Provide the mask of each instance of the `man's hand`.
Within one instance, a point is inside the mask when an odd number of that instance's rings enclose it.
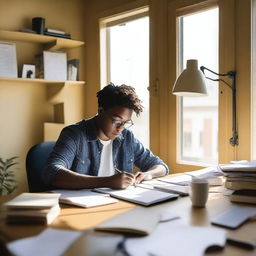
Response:
[[[110,187],[113,189],[124,189],[131,185],[133,185],[135,180],[134,175],[130,173],[124,172],[123,173],[119,173],[112,176],[111,177],[111,182]]]
[[[144,172],[138,172],[134,175],[135,183],[136,184],[138,184],[142,182],[143,181],[150,180],[152,179],[152,175],[150,173]]]

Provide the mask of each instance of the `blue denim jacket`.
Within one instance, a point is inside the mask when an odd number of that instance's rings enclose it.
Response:
[[[83,174],[97,176],[100,164],[100,157],[103,146],[100,142],[97,136],[96,116],[87,120],[83,120],[75,124],[65,127],[62,131],[51,154],[48,159],[46,167],[43,173],[43,179],[46,184],[51,185],[58,170],[64,167],[78,173]],[[147,149],[136,139],[131,131],[127,129],[124,129],[119,137],[113,140],[113,156],[114,166],[121,170],[132,173],[135,165],[142,171],[146,171],[154,165],[162,164],[166,169],[166,174],[168,174],[169,170],[166,164],[158,157],[153,155],[151,151]]]

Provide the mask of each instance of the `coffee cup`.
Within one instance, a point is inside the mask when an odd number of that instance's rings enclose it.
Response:
[[[191,181],[190,186],[189,193],[192,204],[192,206],[197,207],[205,207],[208,198],[209,186],[209,182],[205,179],[195,178],[193,177]]]

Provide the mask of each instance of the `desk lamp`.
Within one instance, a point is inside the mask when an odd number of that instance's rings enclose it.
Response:
[[[229,140],[230,144],[234,146],[238,145],[238,136],[236,116],[236,71],[230,71],[226,73],[222,74],[217,73],[203,66],[200,67],[200,71],[198,68],[198,61],[195,59],[187,60],[187,65],[186,69],[182,72],[176,80],[173,88],[172,93],[178,96],[184,96],[188,97],[195,96],[207,96],[207,93],[205,79],[206,78],[213,81],[221,81],[227,85],[232,91],[232,136]],[[227,77],[231,79],[231,85],[221,78],[215,79],[210,78],[205,75],[205,70],[206,70],[220,77]]]

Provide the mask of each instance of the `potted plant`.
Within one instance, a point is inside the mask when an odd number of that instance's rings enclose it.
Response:
[[[0,158],[0,195],[6,195],[12,193],[17,187],[17,182],[15,178],[14,172],[10,168],[19,163],[15,160],[19,157],[13,157],[5,160],[2,158]]]

